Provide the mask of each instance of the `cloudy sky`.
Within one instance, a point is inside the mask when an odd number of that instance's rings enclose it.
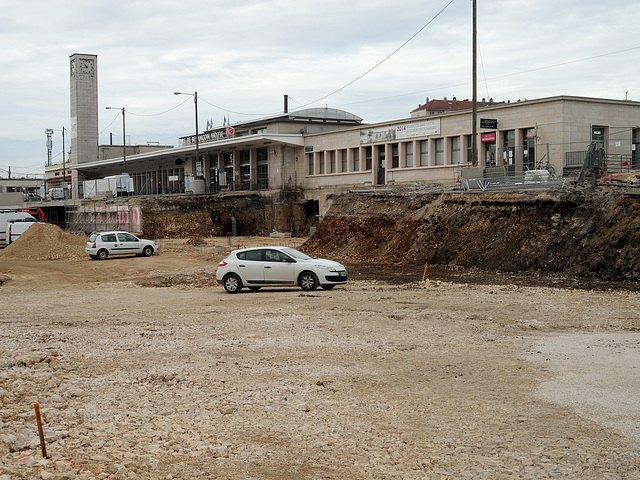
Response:
[[[53,164],[62,162],[62,127],[69,129],[69,56],[75,53],[98,54],[99,127],[101,143],[122,143],[121,113],[105,106],[125,107],[128,143],[177,145],[178,137],[194,132],[194,108],[191,96],[173,96],[173,91],[198,92],[199,125],[203,131],[208,120],[219,126],[226,117],[233,123],[282,112],[284,95],[288,94],[290,111],[309,106],[327,106],[347,110],[372,123],[405,118],[427,98],[471,98],[472,0],[256,0],[216,1],[134,0],[90,1],[0,0],[0,177],[5,177],[10,166],[13,176],[43,173],[47,159],[45,129],[54,129]],[[478,0],[478,97],[515,101],[564,94],[640,101],[640,10],[637,0]]]

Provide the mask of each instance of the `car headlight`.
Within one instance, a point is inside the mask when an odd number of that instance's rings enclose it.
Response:
[[[314,268],[331,271],[333,271],[333,267],[331,267],[324,265],[314,265]]]

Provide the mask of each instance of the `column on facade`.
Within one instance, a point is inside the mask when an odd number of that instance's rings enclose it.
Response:
[[[390,178],[389,170],[392,165],[392,143],[385,143],[383,148],[385,153],[384,168],[385,169],[384,176],[384,184],[388,183],[388,179],[392,179],[393,173]]]
[[[234,192],[238,187],[242,180],[239,178],[240,173],[240,165],[239,167],[240,160],[239,156],[235,150],[231,152],[232,157],[233,173],[232,177],[233,187]]]
[[[353,170],[353,153],[354,149],[352,148],[347,148],[347,172],[352,172]]]
[[[418,140],[414,140],[412,141],[413,147],[413,168],[416,168],[420,166],[420,141]]]
[[[495,140],[496,160],[495,158],[496,166],[506,166],[507,160],[505,148],[504,143],[504,132],[500,131],[496,131]]]
[[[443,141],[444,143],[443,147],[444,147],[443,155],[444,155],[443,161],[443,165],[450,165],[452,164],[451,160],[452,148],[452,137],[444,137]]]
[[[429,138],[428,141],[428,166],[435,166],[436,164],[436,143],[434,138]]]
[[[209,154],[203,154],[203,175],[205,183],[205,188],[207,192],[209,191],[210,181],[210,173],[211,159],[211,155]]]
[[[460,138],[460,163],[464,165],[465,164],[471,161],[471,159],[469,153],[468,135],[461,135]]]
[[[524,134],[525,130],[520,128],[516,128],[515,131],[515,175],[523,175],[524,167],[523,169],[524,157]]]
[[[398,150],[399,160],[399,167],[402,168],[406,168],[406,142],[399,142]]]

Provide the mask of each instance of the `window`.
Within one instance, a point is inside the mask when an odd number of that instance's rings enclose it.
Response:
[[[413,167],[413,142],[407,142],[406,145],[406,150],[405,163],[406,167]]]
[[[472,135],[466,135],[467,155],[467,162],[469,163],[473,163],[473,148]]]
[[[392,163],[391,168],[399,168],[399,145],[396,143],[391,145],[392,153]]]
[[[250,158],[250,154],[249,150],[241,150],[239,153],[240,180],[239,190],[251,190]]]
[[[318,172],[319,174],[323,174],[325,173],[324,156],[324,152],[320,152],[318,153],[319,167]]]
[[[256,153],[257,159],[257,183],[258,189],[263,190],[268,189],[268,153],[267,149],[257,149]]]
[[[308,160],[308,174],[310,175],[314,175],[314,157],[313,153],[309,153],[311,154],[307,154]]]
[[[438,138],[440,139],[436,139],[435,143],[436,153],[436,165],[444,165],[444,139],[442,138]]]
[[[372,168],[372,148],[371,146],[367,146],[366,148],[365,146],[365,169],[367,170],[371,170]]]
[[[118,233],[118,240],[121,242],[137,242],[138,240],[137,238],[132,235],[128,233]]]
[[[117,240],[116,239],[116,234],[105,234],[107,235],[102,235],[101,240],[105,243],[114,242],[114,244]]]
[[[259,250],[251,250],[239,253],[237,254],[238,259],[248,261],[261,261],[262,259],[262,250],[257,249]]]
[[[361,148],[357,147],[353,149],[353,171],[357,171],[356,172],[360,170],[360,149]]]
[[[348,150],[344,149],[340,151],[341,157],[341,171],[343,172],[347,172],[348,170],[347,151]]]
[[[330,163],[330,169],[329,173],[336,173],[336,154],[335,150],[331,150],[329,153]]]
[[[420,166],[428,166],[428,140],[423,140],[421,141],[420,142]]]
[[[452,137],[451,140],[451,164],[459,164],[461,160],[460,153],[460,137]]]

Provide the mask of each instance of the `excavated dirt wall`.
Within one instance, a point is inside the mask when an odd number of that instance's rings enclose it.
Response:
[[[312,203],[292,199],[284,203],[279,199],[280,195],[265,196],[242,192],[236,195],[168,196],[139,200],[142,211],[144,236],[151,238],[199,238],[233,235],[232,218],[236,221],[236,235],[241,236],[267,236],[274,231],[291,233],[295,236],[308,234],[310,225],[316,220]]]
[[[452,268],[478,269],[489,272],[531,272],[537,274],[556,274],[612,280],[637,280],[640,275],[640,196],[612,187],[539,191],[531,193],[480,193],[454,192],[431,194],[346,194],[337,199],[304,248],[317,254],[337,256],[346,259],[393,263],[440,265]]]

